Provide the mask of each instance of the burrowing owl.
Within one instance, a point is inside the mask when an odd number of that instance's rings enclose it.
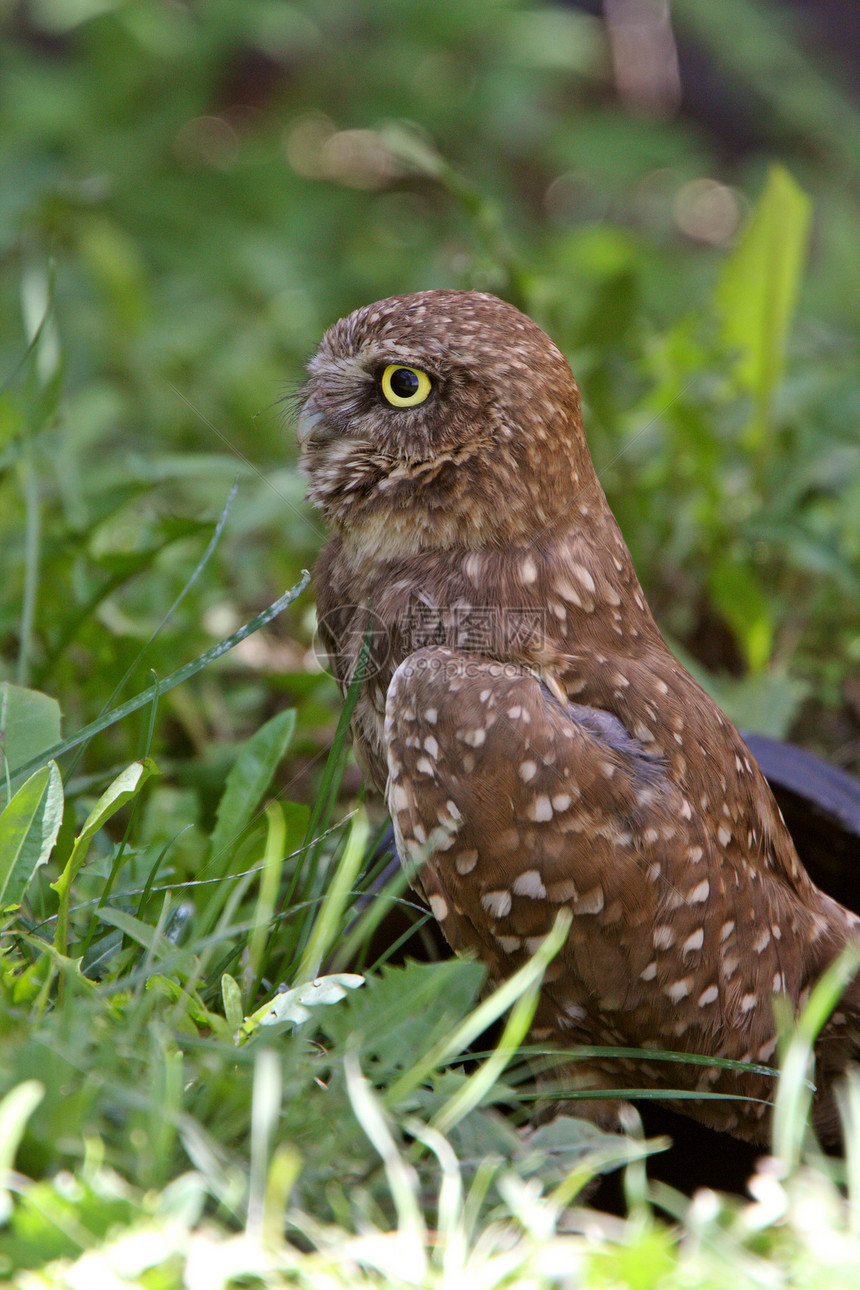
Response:
[[[359,762],[388,803],[401,856],[420,866],[417,882],[452,948],[478,954],[495,978],[506,976],[534,950],[564,905],[574,914],[568,941],[548,969],[532,1033],[537,1040],[664,1049],[766,1063],[775,1055],[773,997],[784,994],[796,1011],[823,970],[860,930],[860,920],[817,889],[802,866],[766,782],[736,730],[669,651],[645,603],[626,546],[597,479],[583,434],[578,387],[559,348],[524,314],[488,294],[440,290],[390,298],[358,310],[331,327],[310,364],[299,426],[310,496],[335,531],[315,566],[321,631],[344,692],[368,634],[372,651],[351,727]],[[686,1100],[679,1107],[704,1122],[754,1141],[764,1141],[772,1080],[725,1069],[619,1058],[572,1064],[571,1080],[590,1088],[663,1087],[740,1094],[752,1100]],[[826,1137],[837,1129],[832,1080],[849,1058],[857,985],[819,1040],[816,1124]]]

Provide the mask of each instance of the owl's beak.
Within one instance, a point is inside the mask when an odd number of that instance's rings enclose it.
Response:
[[[307,404],[304,404],[300,411],[296,427],[296,433],[299,444],[303,447],[307,440],[319,426],[322,419],[320,414],[310,410]]]

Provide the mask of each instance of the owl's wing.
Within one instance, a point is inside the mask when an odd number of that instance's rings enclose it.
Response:
[[[575,914],[568,941],[548,971],[536,1025],[567,1041],[649,1044],[766,1061],[774,1051],[771,994],[784,989],[796,1000],[799,986],[782,942],[771,930],[795,916],[790,893],[766,875],[750,878],[725,861],[662,764],[608,712],[560,702],[525,668],[443,648],[419,650],[398,667],[388,692],[384,733],[389,767],[388,799],[400,855],[419,869],[418,882],[453,948],[478,953],[496,977],[506,976],[534,950],[564,904]]]

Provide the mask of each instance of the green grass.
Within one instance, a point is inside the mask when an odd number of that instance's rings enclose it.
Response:
[[[755,98],[772,145],[729,164],[689,122],[633,116],[614,100],[604,25],[583,13],[504,0],[363,0],[181,4],[46,2],[0,7],[0,1237],[0,1280],[18,1286],[416,1285],[702,1287],[854,1285],[859,1261],[860,1090],[845,1089],[846,1160],[824,1161],[807,1131],[809,1044],[838,986],[829,980],[783,1052],[773,1149],[742,1198],[678,1195],[648,1180],[648,1157],[667,1144],[598,1134],[568,1115],[530,1131],[532,1069],[553,1059],[521,1048],[550,946],[501,992],[482,1000],[480,967],[428,956],[425,922],[400,874],[380,887],[379,804],[363,801],[335,683],[312,663],[313,597],[304,580],[325,535],[303,501],[288,401],[325,326],[353,307],[394,292],[441,285],[490,287],[522,306],[554,335],[580,379],[592,453],[662,627],[729,713],[752,728],[794,738],[860,769],[855,687],[860,653],[860,434],[857,427],[857,108],[808,61],[789,24],[760,3],[736,3],[723,29],[700,0],[675,0],[672,20]],[[683,232],[677,213],[707,179],[744,218],[715,243]],[[606,1169],[622,1169],[629,1214],[618,1220],[587,1210],[584,1187]]]

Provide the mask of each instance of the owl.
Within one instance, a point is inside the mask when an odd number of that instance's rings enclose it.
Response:
[[[579,390],[563,354],[537,325],[512,306],[484,292],[437,290],[393,297],[360,309],[330,327],[311,362],[300,404],[299,433],[309,496],[334,531],[315,567],[320,633],[342,691],[347,692],[363,647],[370,647],[351,726],[356,756],[368,780],[387,798],[400,856],[454,951],[478,955],[493,981],[509,976],[539,947],[563,907],[573,914],[566,942],[546,972],[530,1038],[562,1049],[585,1045],[677,1052],[768,1064],[776,1053],[775,996],[801,1010],[815,981],[845,945],[860,938],[860,919],[818,890],[805,871],[765,780],[739,733],[667,648],[644,598],[627,549],[595,473],[582,427]],[[580,1094],[636,1087],[727,1095],[681,1101],[678,1110],[751,1142],[766,1143],[772,1078],[722,1067],[618,1055],[571,1061],[563,1077]],[[854,981],[818,1042],[814,1123],[825,1139],[838,1133],[834,1083],[852,1055],[860,989]],[[572,1105],[600,1123],[612,1122],[612,1100],[586,1097]]]

